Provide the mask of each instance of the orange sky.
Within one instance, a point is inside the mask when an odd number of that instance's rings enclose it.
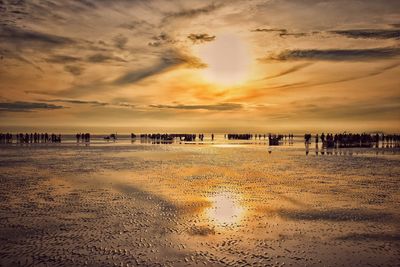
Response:
[[[326,0],[205,1],[201,0],[169,1],[114,0],[84,1],[6,1],[0,2],[0,130],[43,129],[73,132],[80,128],[99,132],[164,131],[300,131],[372,131],[379,130],[392,132],[400,130],[400,2],[393,0],[380,1]]]

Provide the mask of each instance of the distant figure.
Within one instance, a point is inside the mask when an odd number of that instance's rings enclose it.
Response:
[[[211,134],[211,138],[213,142],[214,140],[214,134]]]

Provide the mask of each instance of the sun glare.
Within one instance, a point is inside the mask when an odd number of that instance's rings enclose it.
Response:
[[[238,85],[245,82],[249,74],[250,60],[250,55],[246,43],[238,36],[234,34],[223,34],[216,37],[215,41],[198,46],[198,53],[200,58],[207,64],[207,68],[204,69],[202,74],[207,81],[218,84],[228,86]]]
[[[243,213],[244,209],[238,202],[238,196],[231,192],[219,192],[214,195],[210,197],[210,202],[211,200],[212,206],[207,211],[208,216],[212,221],[218,225],[232,225],[238,223]]]

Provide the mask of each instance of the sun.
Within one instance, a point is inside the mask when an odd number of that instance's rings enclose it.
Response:
[[[225,86],[232,86],[244,83],[248,79],[250,64],[250,59],[249,50],[246,43],[237,35],[230,33],[217,36],[215,40],[198,46],[197,53],[203,62],[207,64],[207,68],[201,71],[203,76],[209,82]]]

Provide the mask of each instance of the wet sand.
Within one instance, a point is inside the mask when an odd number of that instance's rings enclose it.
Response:
[[[128,144],[91,145],[5,146],[0,147],[0,266],[7,266],[271,266],[397,266],[400,253],[400,155],[396,149],[366,149],[341,150],[335,155],[316,155],[312,150],[307,157],[301,147],[274,148],[271,154],[264,145],[178,145],[148,145]]]

